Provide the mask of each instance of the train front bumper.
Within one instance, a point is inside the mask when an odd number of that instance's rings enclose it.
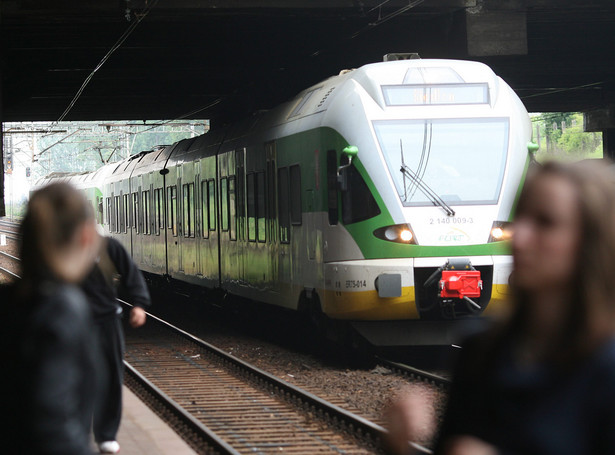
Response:
[[[417,302],[417,296],[423,283],[417,276],[426,274],[445,263],[448,258],[443,257],[423,258],[378,259],[325,263],[325,284],[324,289],[319,290],[323,312],[330,318],[363,321],[417,320],[421,318],[421,312]],[[469,258],[473,266],[491,269],[488,286],[484,289],[490,294],[486,296],[488,303],[480,315],[492,316],[502,310],[508,298],[508,281],[512,266],[512,258],[508,256],[477,256]]]

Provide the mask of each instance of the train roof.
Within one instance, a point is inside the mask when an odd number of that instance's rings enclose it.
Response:
[[[386,106],[382,89],[384,85],[443,84],[487,82],[491,88],[497,87],[498,78],[489,67],[479,62],[459,60],[431,59],[409,59],[368,64],[356,69],[343,70],[337,75],[328,78],[300,92],[293,98],[272,110],[260,111],[230,126],[213,129],[205,134],[195,137],[181,140],[171,145],[155,147],[151,150],[141,152],[117,163],[105,166],[86,177],[87,173],[52,173],[46,178],[65,178],[77,183],[94,180],[98,177],[116,179],[161,169],[168,165],[191,159],[190,155],[197,154],[202,157],[215,155],[219,150],[221,144],[228,142],[231,147],[241,143],[241,138],[249,135],[256,130],[264,131],[276,127],[286,125],[289,131],[303,129],[294,125],[296,121],[303,122],[305,128],[318,125],[319,120],[316,114],[323,113],[329,108],[344,85],[350,83],[359,85],[383,110]]]

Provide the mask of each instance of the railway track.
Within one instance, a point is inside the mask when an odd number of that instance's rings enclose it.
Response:
[[[124,361],[125,367],[124,383],[137,396],[152,409],[193,447],[200,453],[238,455],[239,453],[200,422],[188,413],[165,393],[129,364]]]
[[[263,371],[152,316],[144,328],[127,333],[126,361],[191,416],[239,453],[332,453],[372,454],[382,452],[382,440],[386,433],[383,428]],[[417,446],[420,453],[430,453],[427,449]],[[198,444],[192,445],[199,451]]]
[[[20,259],[12,254],[16,252],[18,248],[15,243],[20,240],[19,229],[19,223],[4,218],[0,220],[0,274],[4,275],[4,277],[0,278],[0,282],[4,282],[5,276],[11,279],[19,279],[18,272],[20,268]]]
[[[3,219],[0,219],[0,232],[8,234],[13,234],[17,235],[19,230],[19,223],[16,222]]]
[[[9,276],[16,279],[19,279],[20,277],[14,270],[18,269],[19,268],[18,264],[20,263],[20,259],[17,257],[3,251],[0,251],[0,257],[9,259],[11,261],[18,265],[11,270],[3,266],[0,266],[0,272]]]
[[[0,234],[4,235],[7,238],[5,239],[15,240],[19,240],[20,238],[18,234],[13,231],[2,229],[0,229]]]
[[[252,452],[267,453],[277,452],[304,453],[337,451],[343,453],[382,453],[382,440],[386,432],[382,427],[323,400],[242,361],[150,315],[150,323],[135,336],[127,339],[127,368],[126,383],[142,400],[146,402],[199,453],[235,454]],[[447,385],[448,380],[428,372],[380,358],[380,364],[392,370],[442,387]],[[20,259],[0,250],[0,255],[18,263]],[[431,453],[428,449],[415,444],[418,453]],[[1,271],[18,278],[17,274],[0,267]]]
[[[447,390],[451,383],[450,379],[442,375],[416,368],[402,363],[396,362],[377,356],[376,359],[378,363],[384,367],[392,370],[405,376],[431,384]]]

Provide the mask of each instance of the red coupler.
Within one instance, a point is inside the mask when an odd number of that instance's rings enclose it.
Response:
[[[480,297],[482,286],[480,271],[474,270],[443,270],[440,282],[440,298],[456,298],[461,299],[465,297],[474,298]]]

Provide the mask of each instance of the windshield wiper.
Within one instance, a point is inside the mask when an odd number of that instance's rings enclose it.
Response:
[[[446,212],[448,216],[455,216],[455,211],[436,193],[413,171],[404,163],[402,162],[400,170],[404,176],[410,178],[416,187],[420,189],[426,197],[430,199],[433,204],[439,206]]]

